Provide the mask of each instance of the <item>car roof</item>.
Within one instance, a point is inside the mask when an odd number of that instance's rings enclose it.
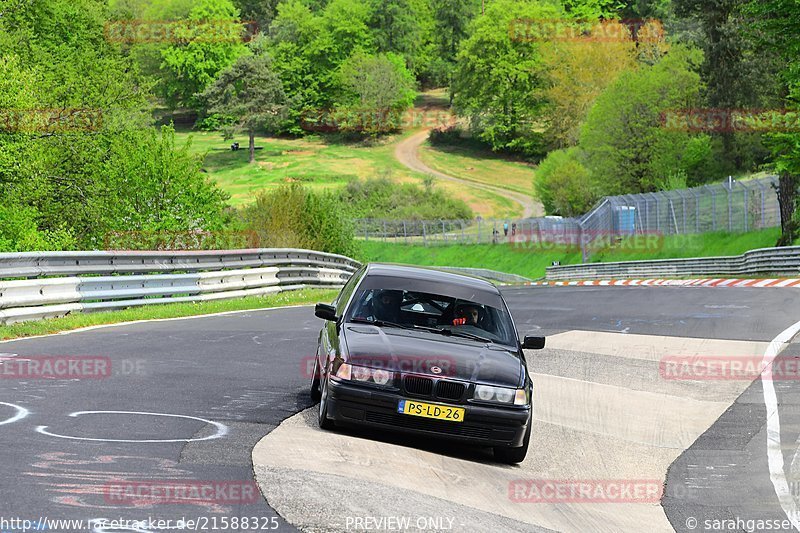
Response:
[[[370,263],[367,267],[365,276],[382,276],[399,277],[417,280],[441,283],[490,292],[499,295],[500,291],[496,286],[487,280],[466,274],[459,274],[440,270],[434,267],[423,267],[399,264],[383,263]]]

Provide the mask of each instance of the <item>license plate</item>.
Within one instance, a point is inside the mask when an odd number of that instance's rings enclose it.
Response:
[[[465,412],[465,408],[451,407],[407,400],[400,400],[397,409],[398,413],[414,416],[444,420],[456,422],[463,422]]]

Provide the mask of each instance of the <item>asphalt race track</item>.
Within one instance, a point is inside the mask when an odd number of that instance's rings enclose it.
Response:
[[[317,428],[308,394],[309,362],[321,324],[309,307],[272,310],[104,327],[59,335],[0,343],[0,475],[0,531],[23,531],[2,519],[173,520],[167,523],[49,527],[48,531],[175,531],[178,519],[194,520],[199,531],[305,530],[310,531],[551,531],[747,531],[747,520],[784,526],[771,531],[795,531],[788,519],[800,506],[800,385],[796,379],[669,379],[659,365],[669,357],[776,359],[772,364],[788,370],[800,356],[800,344],[791,343],[789,327],[800,321],[800,293],[795,289],[740,289],[649,287],[528,287],[504,291],[520,332],[548,334],[548,348],[527,354],[535,385],[535,426],[528,458],[515,468],[494,463],[490,451],[447,443],[353,431],[323,432]],[[43,361],[45,356],[82,356],[108,363],[99,374],[47,380],[3,370],[26,361]],[[621,502],[601,498],[596,490],[568,500],[559,496],[537,500],[521,488],[542,482],[581,483],[605,490],[631,485],[660,488],[656,496],[647,491]],[[217,488],[201,497],[165,496],[153,487]]]

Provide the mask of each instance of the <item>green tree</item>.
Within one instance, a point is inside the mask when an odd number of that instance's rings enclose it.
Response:
[[[543,149],[543,127],[540,116],[547,102],[543,90],[546,83],[546,71],[542,50],[546,45],[540,41],[519,38],[509,31],[514,21],[563,18],[564,13],[554,5],[528,1],[496,0],[486,6],[486,14],[476,18],[471,26],[470,37],[462,43],[452,88],[456,113],[469,118],[478,138],[496,150],[518,151],[530,155],[541,153]]]
[[[368,27],[371,14],[369,6],[354,0],[332,0],[322,11],[315,13],[300,0],[288,0],[278,5],[278,13],[270,28],[268,48],[274,60],[273,66],[283,83],[285,92],[291,99],[292,103],[288,115],[290,126],[288,130],[293,133],[303,133],[300,125],[305,116],[330,112],[337,102],[336,97],[339,93],[340,67],[349,57],[358,51],[373,53],[375,49],[372,30]]]
[[[773,51],[766,49],[757,50],[751,28],[760,23],[746,13],[746,6],[750,0],[673,0],[673,8],[676,15],[699,26],[699,34],[694,43],[703,49],[704,57],[701,73],[705,86],[705,100],[709,107],[719,109],[730,109],[768,107],[775,105],[779,100],[780,87],[777,83],[777,65]],[[761,152],[759,143],[753,143],[753,134],[744,134],[731,131],[713,133],[720,146],[720,160],[727,165],[730,173],[760,162]]]
[[[108,144],[121,129],[144,127],[148,122],[146,103],[148,85],[144,83],[130,60],[120,56],[114,46],[104,38],[106,7],[101,0],[35,0],[23,3],[0,20],[1,49],[0,56],[4,58],[0,83],[15,93],[20,82],[26,86],[12,99],[1,103],[30,115],[48,116],[49,123],[27,131],[16,131],[0,135],[0,196],[3,204],[33,208],[38,228],[45,233],[60,231],[67,220],[73,234],[82,242],[96,231],[96,214],[89,199],[105,176],[97,170],[108,155]],[[63,116],[67,130],[61,130],[51,117]]]
[[[255,134],[259,130],[277,131],[282,121],[287,102],[281,81],[272,69],[270,58],[265,54],[241,56],[232,66],[225,70],[213,84],[207,88],[203,95],[209,113],[216,113],[230,118],[232,126],[226,130],[226,138],[231,138],[235,132],[247,132],[249,139],[249,159],[251,164],[255,162]]]
[[[177,20],[174,33],[177,42],[155,45],[161,60],[158,75],[160,93],[172,108],[183,106],[198,109],[203,105],[198,96],[215,80],[217,76],[247,50],[243,42],[243,27],[237,23],[240,19],[238,11],[230,0],[197,0],[189,4],[189,11],[176,17],[185,4],[179,0],[156,5],[147,13],[148,17],[158,20]],[[144,49],[152,50],[154,45],[144,44]]]
[[[707,135],[697,135],[682,131],[671,131],[663,127],[661,112],[674,111],[695,107],[700,103],[701,80],[695,70],[703,55],[698,51],[675,46],[664,58],[655,65],[624,73],[600,95],[589,113],[578,144],[586,152],[586,164],[604,194],[622,194],[656,190],[668,175],[682,169],[695,184],[705,176],[698,175],[697,169],[710,154],[710,140]]]
[[[618,14],[619,10],[622,6],[620,0],[563,0],[562,2],[567,12],[576,19],[589,20],[594,20],[599,18],[608,19],[615,18]]]
[[[33,208],[10,205],[0,205],[0,252],[54,251],[67,250],[72,249],[75,245],[75,239],[70,231],[63,229],[52,231],[41,231],[38,227],[38,212]]]
[[[536,195],[542,203],[548,215],[559,215],[567,217],[578,216],[588,212],[599,198],[599,188],[592,178],[590,173],[581,160],[583,156],[580,149],[576,147],[550,152],[537,169],[534,181],[534,190]]]
[[[781,60],[782,67],[779,79],[786,94],[785,105],[788,110],[796,112],[800,111],[800,33],[800,4],[787,0],[762,0],[749,2],[746,7],[754,30],[751,34],[762,49],[778,55]],[[800,190],[800,133],[793,131],[771,133],[768,137],[767,142],[772,152],[772,165],[779,175],[779,183],[777,189],[781,215],[782,234],[777,244],[780,246],[791,245],[800,237]]]
[[[374,27],[376,48],[380,52],[394,52],[410,58],[414,55],[414,48],[419,46],[422,35],[422,14],[420,10],[421,4],[414,0],[371,0],[371,15],[370,26]]]
[[[269,26],[276,14],[276,10],[280,0],[234,0],[237,7],[241,14],[243,21],[253,21],[257,23],[257,27],[262,31],[266,32]]]
[[[583,41],[554,43],[544,58],[547,68],[548,85],[545,90],[547,101],[545,116],[548,124],[547,137],[549,145],[560,148],[577,144],[581,126],[585,120],[590,108],[599,94],[623,72],[636,68],[636,48],[633,39],[607,42]],[[620,27],[609,29],[614,35],[622,35],[624,30]]]
[[[429,68],[431,72],[431,84],[439,86],[449,86],[452,82],[452,75],[455,68],[457,55],[462,42],[467,38],[469,25],[473,19],[481,13],[481,2],[477,0],[429,0],[433,17],[433,27],[432,38],[434,46],[432,64]]]
[[[382,54],[374,56],[358,52],[345,61],[340,70],[340,84],[342,91],[339,101],[345,112],[341,115],[345,117],[343,129],[354,129],[373,135],[384,133],[396,129],[399,125],[401,114],[411,106],[415,97],[414,78],[406,68],[402,57],[394,54]]]
[[[201,172],[202,157],[190,153],[190,143],[180,147],[176,146],[174,129],[164,126],[159,133],[154,129],[126,131],[115,136],[110,147],[109,158],[101,165],[105,178],[91,197],[99,219],[98,224],[105,231],[152,231],[175,230],[222,230],[227,222],[226,203],[228,197]]]

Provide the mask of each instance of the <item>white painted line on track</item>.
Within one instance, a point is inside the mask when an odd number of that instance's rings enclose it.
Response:
[[[772,363],[781,350],[784,344],[790,341],[800,330],[800,320],[782,332],[772,340],[765,353],[762,363],[765,369],[761,376],[766,413],[767,431],[767,454],[770,476],[776,495],[784,512],[796,530],[800,532],[800,516],[795,502],[788,485],[784,468],[784,460],[781,448],[780,431],[780,424],[776,393],[773,385],[772,372]]]
[[[81,328],[34,336],[19,337],[0,341],[1,344],[48,337],[60,335],[65,335],[107,328],[124,326],[150,322],[159,322],[174,321],[216,317],[253,312],[300,308],[313,306],[313,304],[299,304],[293,305],[248,309],[196,315],[157,319],[147,319],[107,324],[94,325]]]

